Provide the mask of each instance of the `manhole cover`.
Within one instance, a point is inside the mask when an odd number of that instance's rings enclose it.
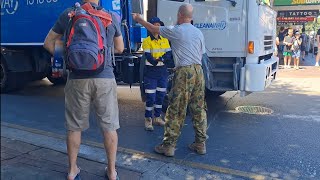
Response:
[[[238,106],[237,108],[236,106],[236,111],[244,113],[251,114],[263,115],[272,114],[273,112],[273,110],[271,109],[259,106]]]

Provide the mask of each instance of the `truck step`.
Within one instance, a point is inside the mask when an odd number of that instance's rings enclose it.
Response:
[[[225,68],[215,68],[211,70],[211,72],[222,73],[233,73],[233,69]]]
[[[224,87],[214,87],[214,88],[210,90],[212,91],[236,91],[232,88]]]

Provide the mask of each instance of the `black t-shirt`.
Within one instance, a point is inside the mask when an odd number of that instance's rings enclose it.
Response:
[[[317,34],[318,35],[320,35],[320,29],[318,29]]]
[[[281,43],[284,39],[286,35],[286,33],[284,30],[283,32],[279,32],[278,35],[279,40]]]

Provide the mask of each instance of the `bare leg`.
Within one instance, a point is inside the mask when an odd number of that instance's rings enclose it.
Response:
[[[291,59],[292,57],[291,56],[287,56],[288,60],[288,64],[287,65],[289,69],[291,64]]]
[[[296,59],[296,69],[299,69],[299,60],[300,60],[298,56]]]
[[[107,158],[107,168],[108,176],[110,180],[115,180],[117,175],[115,168],[116,157],[118,142],[118,136],[116,131],[105,131],[104,134],[104,145],[106,150]]]
[[[284,68],[286,68],[287,64],[287,57],[289,56],[284,56]]]
[[[320,56],[320,50],[319,48],[316,58],[316,64],[318,64],[319,66]]]
[[[78,173],[77,160],[77,156],[78,154],[81,141],[81,131],[68,131],[67,138],[67,149],[69,161],[69,174],[74,174],[74,175]]]
[[[293,58],[294,62],[294,68],[296,68],[297,62],[297,58],[295,58],[297,57]]]

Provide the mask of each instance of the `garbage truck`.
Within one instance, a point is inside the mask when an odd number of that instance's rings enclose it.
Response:
[[[275,46],[276,28],[276,13],[272,8],[272,4],[267,0],[155,0],[151,1],[135,0],[100,0],[100,5],[116,14],[120,20],[126,47],[123,54],[114,55],[114,70],[117,81],[121,81],[129,84],[140,82],[140,87],[143,87],[143,62],[143,54],[139,50],[142,41],[147,35],[146,29],[132,20],[131,12],[142,12],[142,7],[147,4],[147,13],[148,19],[154,16],[159,16],[166,26],[175,25],[178,8],[183,3],[189,3],[193,5],[194,9],[193,25],[201,30],[204,34],[206,47],[206,54],[203,59],[202,63],[205,76],[207,93],[217,96],[229,91],[239,91],[242,97],[251,93],[265,90],[276,77],[279,59],[273,55]],[[1,93],[22,86],[26,82],[47,77],[52,83],[60,83],[64,81],[63,77],[57,78],[52,78],[52,57],[42,47],[46,35],[59,15],[65,8],[70,7],[77,1],[73,0],[64,1],[60,0],[1,0]],[[141,91],[142,99],[144,95]]]
[[[202,64],[205,76],[207,93],[215,95],[220,95],[227,91],[239,91],[241,96],[245,96],[251,93],[265,90],[276,77],[279,61],[277,57],[273,56],[275,47],[276,29],[276,13],[272,8],[272,1],[266,0],[159,0],[155,1],[149,1],[149,9],[148,13],[150,16],[157,15],[167,26],[176,24],[176,19],[179,6],[185,3],[189,3],[193,5],[193,25],[201,30],[204,35],[206,48],[206,56],[204,56]]]
[[[30,81],[42,79],[46,77],[54,84],[60,84],[66,82],[66,76],[53,76],[52,70],[54,66],[54,58],[42,47],[47,34],[61,13],[67,8],[74,6],[76,2],[80,2],[83,0],[1,0],[1,63],[0,67],[1,79],[1,93],[7,92],[22,87]],[[113,56],[114,60],[114,71],[117,81],[122,81],[131,84],[139,81],[139,65],[142,54],[139,50],[141,45],[142,40],[147,34],[146,29],[136,25],[131,16],[131,12],[140,12],[142,9],[142,1],[132,0],[123,1],[117,0],[100,0],[100,5],[106,10],[114,14],[121,24],[122,32],[125,44],[125,50],[123,54],[116,54]]]

